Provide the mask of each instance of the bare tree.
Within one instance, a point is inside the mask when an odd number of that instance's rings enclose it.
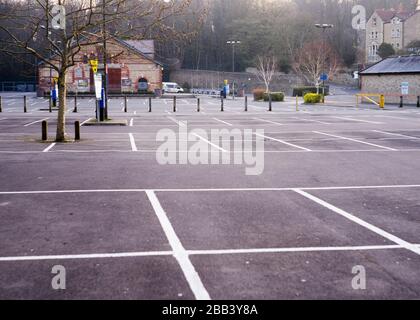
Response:
[[[277,68],[277,60],[275,56],[273,55],[268,55],[266,56],[258,56],[257,59],[257,76],[260,81],[264,82],[267,94],[270,90],[270,85]]]
[[[330,79],[336,74],[341,64],[340,63],[339,58],[335,50],[327,42],[319,41],[313,41],[303,46],[295,56],[295,60],[293,66],[295,72],[305,78],[307,82],[312,83],[318,87],[320,83],[320,76],[324,71]]]
[[[4,52],[23,62],[28,62],[25,56],[30,55],[51,68],[57,76],[59,92],[58,97],[59,105],[56,138],[58,142],[66,140],[65,125],[66,103],[66,78],[69,68],[82,61],[76,61],[82,48],[94,44],[102,44],[112,37],[129,37],[138,39],[147,36],[156,36],[160,35],[171,36],[177,34],[181,37],[186,38],[194,31],[178,32],[170,23],[170,17],[180,16],[186,12],[193,0],[144,0],[140,1],[128,0],[39,0],[25,1],[3,0],[0,16],[0,52]],[[195,19],[185,19],[185,27],[188,28]],[[105,62],[107,58],[105,54],[103,58]]]

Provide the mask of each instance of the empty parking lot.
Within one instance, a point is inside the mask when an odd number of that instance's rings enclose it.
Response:
[[[297,112],[293,97],[281,103],[273,103],[273,112],[268,111],[268,104],[249,101],[246,113],[243,98],[225,101],[222,113],[219,99],[203,96],[197,112],[197,100],[178,97],[175,111],[172,99],[153,99],[150,113],[148,99],[130,98],[125,113],[123,98],[110,98],[110,118],[127,120],[127,126],[81,126],[82,141],[56,144],[53,140],[57,111],[48,112],[48,100],[30,97],[24,114],[22,96],[8,95],[3,97],[3,111],[0,115],[0,209],[2,220],[0,227],[0,298],[81,299],[324,299],[418,299],[420,295],[420,216],[420,110],[414,107],[400,108],[388,105],[383,111],[367,104],[356,108],[352,97],[332,97],[325,105],[309,106],[299,103]],[[184,164],[160,165],[155,157],[161,144],[156,138],[162,128],[178,133],[182,127],[186,130],[200,129],[207,134],[213,129],[265,130],[259,135],[265,147],[255,151],[263,155],[264,169],[260,175],[245,175],[246,164]],[[94,117],[94,99],[78,98],[78,113],[73,113],[73,99],[68,100],[67,133],[72,137],[74,120],[83,123]],[[51,267],[62,264],[66,270],[66,290],[51,289]],[[352,287],[354,266],[362,266],[366,272],[366,289],[358,290]],[[234,155],[236,151],[201,137],[210,152],[216,150]],[[42,120],[48,120],[50,141],[40,142]],[[176,148],[177,157],[190,153],[191,149]]]

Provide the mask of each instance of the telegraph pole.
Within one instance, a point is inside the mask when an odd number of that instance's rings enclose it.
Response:
[[[103,47],[103,53],[104,75],[103,83],[104,95],[104,116],[105,120],[108,120],[108,91],[107,60],[107,51],[106,30],[106,15],[105,11],[106,7],[106,0],[102,0],[102,25]]]

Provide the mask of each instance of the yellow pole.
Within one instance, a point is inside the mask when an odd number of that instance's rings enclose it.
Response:
[[[382,108],[383,110],[385,103],[385,99],[384,95],[380,95],[380,104],[379,102],[380,108]]]

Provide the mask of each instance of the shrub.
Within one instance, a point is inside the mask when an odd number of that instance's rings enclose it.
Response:
[[[184,82],[182,86],[182,89],[183,87],[185,93],[190,93],[191,89],[191,87],[188,82]]]
[[[304,97],[304,102],[307,103],[311,104],[316,103],[320,103],[322,99],[322,95],[321,94],[311,93],[307,93]]]
[[[294,98],[297,94],[300,97],[304,96],[307,93],[317,93],[317,87],[313,86],[300,86],[302,87],[297,87],[293,88],[293,96]],[[325,86],[325,95],[329,95],[329,86]],[[319,92],[322,93],[322,87],[319,87]]]
[[[263,100],[265,91],[264,89],[257,88],[259,89],[254,89],[253,91],[254,101],[258,101]]]
[[[284,93],[280,92],[273,92],[269,94],[271,94],[271,98],[273,102],[280,102],[284,101]],[[269,95],[268,93],[264,93],[263,96],[264,101],[269,101]]]

